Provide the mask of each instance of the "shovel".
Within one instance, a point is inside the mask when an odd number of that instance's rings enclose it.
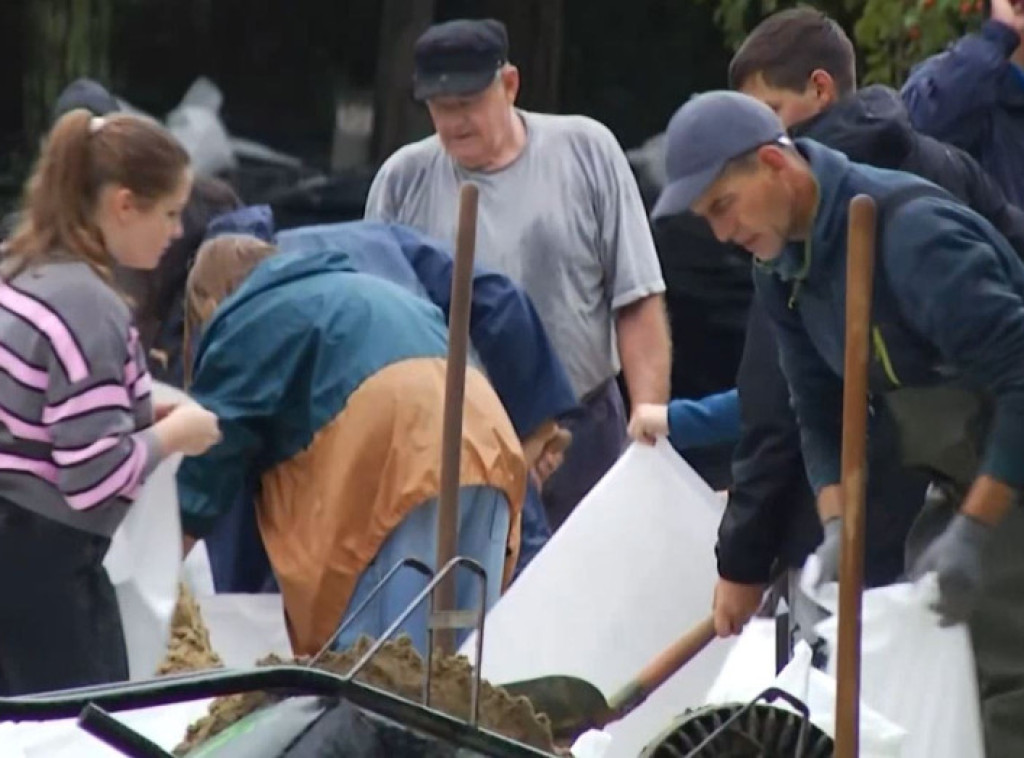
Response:
[[[850,201],[848,230],[843,410],[842,424],[841,483],[843,501],[842,540],[840,557],[837,662],[837,688],[835,712],[837,758],[857,758],[859,751],[861,652],[861,622],[865,528],[866,449],[868,430],[868,375],[876,227],[876,205],[870,196],[858,195]]]
[[[551,722],[553,735],[556,740],[573,739],[589,729],[598,729],[627,715],[643,703],[650,694],[703,650],[715,637],[713,617],[708,616],[661,652],[606,702],[601,692],[593,684],[577,677],[554,675],[505,684],[500,687],[512,695],[528,697],[537,711],[547,714]]]

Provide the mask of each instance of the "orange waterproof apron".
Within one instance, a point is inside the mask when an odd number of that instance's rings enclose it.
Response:
[[[260,531],[282,593],[290,637],[295,654],[313,654],[331,637],[343,615],[359,578],[391,531],[417,506],[439,495],[445,363],[441,358],[410,359],[390,365],[368,379],[351,395],[345,409],[318,432],[309,448],[262,475],[262,493],[257,508]],[[504,492],[510,505],[510,529],[503,587],[509,580],[518,555],[520,519],[527,474],[521,446],[502,404],[482,373],[470,367],[466,379],[461,470],[462,486],[487,485]]]

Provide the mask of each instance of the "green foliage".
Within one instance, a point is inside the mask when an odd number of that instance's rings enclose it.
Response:
[[[808,4],[819,8],[840,22],[851,33],[861,59],[863,83],[882,83],[898,87],[914,64],[941,50],[961,35],[978,27],[983,19],[983,0],[819,0]],[[781,9],[802,3],[775,0],[698,0],[702,2],[716,2],[714,16],[730,48],[737,48],[747,33],[762,19]]]
[[[63,87],[74,78],[86,75],[104,79],[109,69],[109,42],[112,14],[112,0],[34,0],[26,5],[25,30],[27,57],[24,83],[25,125],[31,143],[49,128],[52,106]]]

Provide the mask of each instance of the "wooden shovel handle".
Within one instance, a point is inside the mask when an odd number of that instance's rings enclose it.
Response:
[[[876,205],[870,196],[858,195],[850,202],[847,253],[846,311],[841,466],[841,480],[843,525],[840,559],[837,661],[836,736],[836,758],[856,758],[859,754],[859,735],[861,612],[865,531],[866,452],[868,408],[868,371],[876,229]]]
[[[609,710],[616,718],[620,718],[640,705],[648,695],[659,687],[707,647],[716,637],[713,616],[708,616],[661,652],[639,672],[637,676],[627,684],[609,700]]]
[[[472,289],[472,278],[477,227],[478,189],[475,184],[465,183],[460,190],[458,220],[449,314],[449,341],[446,368],[446,387],[443,414],[442,447],[436,564],[436,570],[440,571],[456,555],[458,540],[458,497],[460,478],[464,399]],[[447,575],[434,591],[433,605],[434,611],[450,611],[455,609],[455,576]],[[455,647],[455,633],[449,629],[438,630],[435,641],[443,655],[453,654]]]

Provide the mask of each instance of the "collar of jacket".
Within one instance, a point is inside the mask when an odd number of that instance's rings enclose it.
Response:
[[[809,164],[818,189],[816,206],[814,211],[811,232],[806,240],[793,241],[786,245],[779,256],[771,261],[754,264],[787,282],[792,282],[794,286],[791,301],[795,300],[801,283],[813,275],[816,261],[814,251],[817,246],[819,254],[818,259],[836,251],[837,246],[845,246],[845,201],[841,191],[841,185],[850,163],[844,155],[810,139],[800,138],[793,140],[796,148]]]

